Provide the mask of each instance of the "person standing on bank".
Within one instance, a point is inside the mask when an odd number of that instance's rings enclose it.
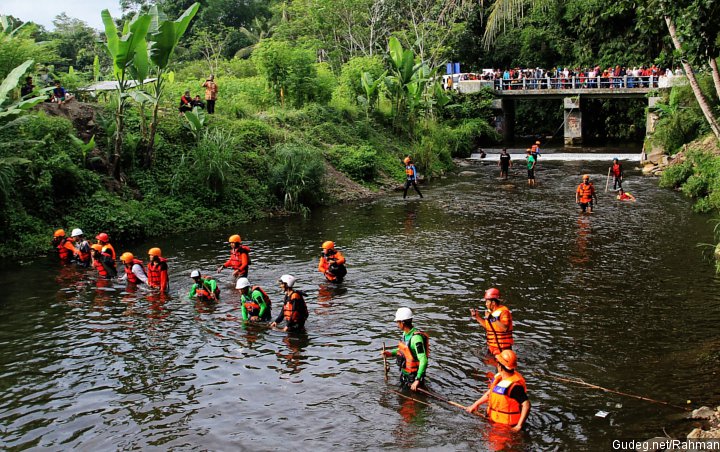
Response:
[[[535,180],[535,172],[536,162],[535,158],[531,155],[531,149],[527,149],[526,154],[527,165],[528,181],[528,186],[534,186],[536,181]]]
[[[422,199],[423,196],[419,189],[417,185],[417,171],[415,166],[412,161],[411,157],[407,156],[404,160],[406,177],[406,181],[404,189],[403,199],[406,199],[408,190],[411,185],[413,186],[415,190]]]
[[[492,422],[510,426],[512,430],[516,432],[521,430],[528,416],[531,407],[527,392],[526,382],[517,370],[517,355],[511,350],[506,350],[495,356],[498,366],[498,370],[488,390],[474,403],[465,409],[469,413],[473,413],[484,403],[488,403],[487,412],[488,417]]]
[[[214,81],[214,75],[210,75],[202,85],[205,89],[206,110],[208,114],[214,114],[215,110],[215,105],[217,97],[218,90],[218,86]]]
[[[613,176],[613,191],[619,188],[622,189],[622,182],[624,174],[623,175],[623,170],[622,166],[617,157],[613,159],[613,163],[611,167],[611,171]]]
[[[387,350],[380,352],[384,356],[396,356],[397,363],[401,370],[400,379],[400,383],[402,387],[409,387],[412,391],[416,391],[424,382],[428,364],[429,348],[429,338],[426,333],[422,332],[413,326],[413,312],[408,308],[403,307],[396,310],[395,321],[398,328],[403,332],[397,348],[392,350]]]
[[[507,152],[507,148],[503,148],[502,152],[500,155],[498,165],[501,169],[500,174],[500,178],[507,180],[508,178],[508,172],[510,167],[512,167],[511,156]]]
[[[471,317],[483,326],[486,331],[486,336],[488,351],[490,355],[496,355],[505,350],[511,349],[514,342],[512,334],[513,330],[512,315],[507,306],[503,305],[500,296],[500,291],[496,288],[489,288],[484,295],[484,299],[486,308],[482,317],[479,309],[470,309]]]

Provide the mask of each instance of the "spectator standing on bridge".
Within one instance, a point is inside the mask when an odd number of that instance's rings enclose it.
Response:
[[[623,171],[622,166],[617,157],[613,158],[613,163],[611,167],[611,171],[613,175],[613,191],[619,188],[622,189]]]
[[[508,178],[508,172],[510,167],[512,166],[511,157],[507,152],[507,148],[503,148],[502,152],[499,159],[498,165],[501,169],[500,174],[500,178],[507,180]]]
[[[529,186],[535,186],[536,183],[535,178],[535,170],[536,162],[534,157],[532,156],[531,149],[527,149],[526,154],[527,155],[526,159],[527,163],[528,183]]]

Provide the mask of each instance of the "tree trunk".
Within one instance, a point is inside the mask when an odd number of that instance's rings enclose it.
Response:
[[[715,57],[709,57],[709,64],[711,68],[714,84],[718,98],[720,99],[720,73],[718,67],[717,61]]]
[[[691,87],[698,103],[706,119],[710,126],[712,131],[718,140],[720,140],[720,127],[704,95],[701,90],[692,68],[685,58],[681,59],[682,64]],[[666,23],[675,48],[679,51],[682,57],[683,54],[681,44],[677,36],[677,32],[672,18],[666,15],[665,18]]]
[[[154,149],[154,142],[156,134],[157,128],[158,119],[159,101],[157,101],[154,106],[149,131],[149,136],[146,149],[145,165],[148,169],[152,165]]]
[[[118,101],[118,106],[115,117],[116,127],[114,143],[114,149],[111,169],[111,173],[115,180],[120,181],[120,161],[122,149],[122,136],[124,124],[123,112],[123,105],[124,103],[120,95]]]

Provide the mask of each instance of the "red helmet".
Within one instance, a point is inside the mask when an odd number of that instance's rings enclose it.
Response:
[[[500,298],[500,291],[496,288],[491,288],[485,291],[484,298],[486,300],[496,300]]]
[[[101,232],[103,233],[99,233],[96,237],[96,239],[105,242],[109,242],[109,237],[107,233]]]

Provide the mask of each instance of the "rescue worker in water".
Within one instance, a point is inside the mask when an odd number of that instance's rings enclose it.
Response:
[[[73,244],[73,239],[66,237],[66,233],[63,229],[59,229],[54,232],[52,242],[52,246],[56,248],[59,257],[62,262],[70,262],[76,254],[75,248]]]
[[[414,327],[412,322],[413,314],[409,308],[402,307],[396,311],[395,320],[398,328],[403,332],[397,348],[392,350],[386,350],[380,353],[386,356],[396,356],[398,365],[401,369],[400,380],[401,387],[409,387],[412,391],[416,391],[424,382],[428,364],[429,348],[429,339],[427,334]]]
[[[229,237],[228,241],[229,241],[231,249],[231,254],[229,259],[225,263],[218,267],[217,272],[220,273],[225,268],[233,268],[233,277],[237,278],[242,277],[247,277],[250,262],[249,255],[250,248],[242,244],[240,235],[235,234]]]
[[[271,300],[265,291],[259,286],[252,286],[247,278],[239,278],[236,284],[236,289],[241,291],[241,295],[240,299],[241,303],[241,312],[243,320],[252,322],[267,321],[271,321]]]
[[[275,327],[284,320],[286,324],[282,331],[300,332],[304,330],[305,323],[309,315],[303,292],[294,289],[296,279],[293,275],[283,275],[278,282],[284,294],[283,310],[279,314],[275,320],[270,325],[271,329]]]
[[[98,244],[91,245],[92,263],[93,267],[98,271],[98,275],[102,278],[109,279],[113,278],[117,276],[117,271],[114,260],[111,256],[108,250],[103,250],[102,245]]]
[[[502,304],[500,292],[497,288],[490,288],[484,293],[485,308],[484,315],[481,314],[479,309],[470,309],[471,317],[473,318],[485,328],[488,351],[490,355],[496,355],[505,350],[511,349],[514,342],[512,333],[513,329],[512,316],[508,307]]]
[[[465,409],[469,413],[473,413],[484,403],[488,404],[487,415],[490,420],[496,423],[510,426],[513,431],[519,431],[523,426],[528,416],[531,406],[527,393],[526,382],[517,370],[517,356],[512,350],[506,350],[495,356],[498,366],[498,371],[488,389],[481,398]]]
[[[318,269],[325,276],[328,281],[333,281],[342,282],[347,272],[345,265],[346,260],[342,253],[335,249],[335,243],[332,241],[325,241],[322,245],[322,253],[319,260]]]
[[[145,269],[141,260],[135,258],[133,254],[129,252],[124,252],[120,259],[124,266],[125,273],[117,279],[120,281],[126,280],[130,283],[136,285],[140,283],[148,284],[148,278],[146,274]]]
[[[195,297],[198,301],[209,302],[217,302],[220,298],[220,291],[215,280],[210,277],[201,275],[200,271],[196,270],[191,272],[190,277],[195,281],[191,288],[187,297],[191,299]]]
[[[583,182],[577,187],[576,192],[575,201],[580,207],[583,213],[586,212],[592,213],[594,208],[593,199],[595,204],[598,202],[596,192],[594,186],[590,180],[590,176],[586,173],[582,178]]]
[[[159,289],[161,293],[169,293],[169,281],[167,259],[162,257],[162,253],[160,248],[155,247],[148,250],[148,261],[147,269],[148,285],[152,288]]]

